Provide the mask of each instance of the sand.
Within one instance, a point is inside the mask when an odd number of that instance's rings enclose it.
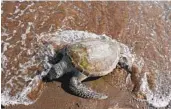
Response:
[[[41,70],[41,66],[37,66],[37,61],[35,61],[36,65],[26,69],[22,72],[16,72],[20,70],[20,64],[23,64],[31,60],[36,53],[37,47],[37,38],[42,33],[55,32],[60,29],[67,30],[79,30],[91,32],[98,34],[105,34],[125,44],[132,49],[132,52],[143,58],[145,62],[144,72],[150,72],[151,75],[159,73],[159,78],[161,74],[164,79],[155,83],[150,80],[151,84],[159,84],[161,92],[165,92],[165,88],[169,90],[170,84],[169,76],[171,69],[171,36],[170,26],[171,16],[170,12],[171,2],[95,2],[57,2],[3,2],[2,7],[3,12],[2,15],[2,42],[3,59],[3,70],[1,74],[2,78],[2,91],[4,87],[12,87],[11,95],[14,95],[22,90],[25,85],[27,86],[31,81],[24,81],[21,78],[13,82],[16,86],[10,86],[7,82],[14,76],[22,74],[23,72],[27,75],[33,77],[37,74],[37,70]],[[111,74],[96,80],[86,81],[85,83],[94,89],[100,92],[106,93],[110,97],[106,100],[93,100],[85,99],[75,96],[68,91],[67,86],[68,76],[61,78],[60,80],[49,83],[44,83],[38,84],[38,88],[30,95],[33,100],[39,98],[36,102],[30,105],[16,105],[5,107],[8,109],[78,109],[121,109],[119,108],[128,109],[153,109],[153,107],[146,102],[134,100],[132,92],[133,88],[133,85],[130,81],[126,83],[127,73],[122,70],[118,70],[111,73]],[[17,81],[23,81],[19,86],[18,86]],[[156,76],[149,76],[149,78],[153,78]],[[171,109],[169,105],[166,109]],[[26,52],[30,50],[28,54]]]

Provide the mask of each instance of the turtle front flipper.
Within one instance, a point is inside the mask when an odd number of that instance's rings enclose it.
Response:
[[[69,87],[72,92],[76,95],[84,98],[88,98],[99,99],[105,99],[109,97],[105,95],[104,94],[98,93],[87,87],[85,87],[87,86],[83,84],[80,82],[87,78],[88,77],[80,72],[76,72],[72,78],[71,76]]]

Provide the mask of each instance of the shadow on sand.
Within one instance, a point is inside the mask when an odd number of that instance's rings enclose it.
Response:
[[[64,91],[70,94],[77,96],[77,95],[74,94],[69,88],[69,84],[70,78],[71,78],[73,73],[68,73],[66,74],[61,77],[57,79],[51,80],[49,80],[45,78],[43,78],[43,82],[49,83],[52,82],[56,81],[57,82],[61,82],[62,84],[61,85],[61,89],[62,87]],[[89,78],[88,78],[82,82],[86,82],[99,79],[101,77],[91,77]]]

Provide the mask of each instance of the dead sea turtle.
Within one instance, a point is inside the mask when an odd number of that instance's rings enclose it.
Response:
[[[63,55],[62,59],[58,63],[53,65],[51,70],[49,72],[44,78],[50,80],[56,79],[60,77],[66,73],[73,73],[71,78],[70,79],[69,87],[74,94],[84,98],[105,99],[107,98],[107,96],[103,94],[99,93],[96,92],[82,84],[82,81],[89,77],[95,77],[107,75],[108,73],[112,72],[114,68],[116,68],[118,62],[120,66],[125,68],[129,68],[129,63],[127,58],[122,55],[123,48],[121,47],[120,43],[114,40],[90,39],[89,40],[85,40],[77,42],[73,44],[68,45],[65,47],[60,51]]]

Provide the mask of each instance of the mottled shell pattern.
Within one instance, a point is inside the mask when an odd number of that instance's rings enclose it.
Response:
[[[116,66],[119,60],[120,56],[120,47],[118,42],[113,40],[104,40],[95,39],[91,40],[86,40],[75,43],[69,46],[68,47],[68,54],[71,59],[74,66],[82,72],[88,76],[101,76],[106,75],[111,72],[113,71],[113,70]]]

